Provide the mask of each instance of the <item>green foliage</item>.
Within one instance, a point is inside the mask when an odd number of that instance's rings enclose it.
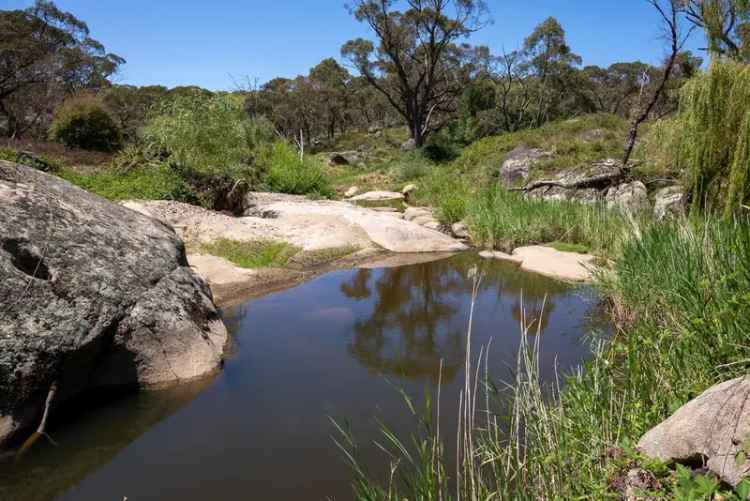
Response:
[[[554,249],[562,252],[585,253],[589,252],[589,248],[585,245],[572,243],[555,241],[547,244],[550,247]]]
[[[201,250],[210,254],[226,259],[239,267],[246,268],[284,267],[294,255],[298,253],[300,249],[284,242],[258,241],[239,241],[227,239],[220,239],[201,246]]]
[[[286,143],[278,140],[270,146],[259,160],[262,164],[268,166],[265,179],[265,183],[271,191],[300,195],[307,194],[328,197],[333,196],[333,190],[317,159],[309,156],[300,159],[298,152]]]
[[[409,181],[416,181],[430,174],[431,170],[435,167],[435,164],[426,158],[418,150],[404,153],[390,163],[391,167],[390,169],[394,178],[400,182],[405,183]]]
[[[473,238],[476,242],[489,247],[511,252],[514,248],[524,245],[556,242],[557,247],[569,247],[565,250],[584,248],[598,252],[613,253],[622,239],[632,231],[630,222],[618,212],[609,210],[605,207],[564,201],[547,201],[527,198],[498,186],[486,188],[470,197],[466,204],[467,222]]]
[[[58,175],[69,182],[110,200],[127,200],[131,199],[152,200],[173,200],[189,202],[195,201],[195,196],[191,189],[177,172],[165,165],[152,166],[132,169],[126,171],[110,168],[96,171],[89,174],[80,173],[70,169],[63,169]]]
[[[208,95],[188,92],[184,94],[178,94],[154,107],[143,132],[145,142],[159,147],[167,153],[171,162],[189,167],[208,174],[227,174],[237,177],[256,178],[254,159],[258,150],[273,139],[273,129],[264,121],[251,119],[245,114],[243,98],[232,95]]]
[[[693,79],[682,90],[680,114],[675,124],[682,136],[677,148],[679,166],[688,173],[693,199],[693,210],[710,209],[715,208],[724,210],[726,216],[730,216],[747,199],[750,163],[750,66],[727,61],[713,62],[708,72]]]
[[[109,152],[117,150],[122,145],[122,135],[120,130],[101,102],[96,98],[88,96],[83,96],[67,100],[55,111],[55,115],[49,129],[49,136],[51,140],[59,142],[69,147],[79,148],[86,150]]]

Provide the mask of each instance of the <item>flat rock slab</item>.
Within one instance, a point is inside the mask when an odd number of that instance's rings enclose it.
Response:
[[[397,201],[404,200],[405,196],[403,193],[386,191],[370,191],[350,198],[349,201],[356,202],[365,202],[388,201]]]
[[[339,201],[312,201],[302,197],[273,194],[255,193],[253,204],[252,215],[238,218],[182,203],[166,201],[130,201],[122,203],[127,207],[165,222],[173,227],[189,242],[209,242],[222,238],[243,241],[269,240],[286,242],[308,251],[345,247],[364,249],[374,248],[400,253],[454,252],[467,249],[463,243],[445,234],[402,219],[399,214],[374,210]]]
[[[564,281],[581,282],[591,281],[592,277],[591,270],[595,267],[593,262],[596,258],[591,255],[560,251],[544,246],[531,246],[514,249],[513,257],[522,260],[521,269]]]
[[[392,252],[401,253],[454,252],[468,249],[463,243],[438,231],[424,227],[414,223],[397,218],[392,215],[353,205],[345,202],[325,201],[279,201],[260,205],[263,209],[276,215],[275,224],[283,226],[285,220],[304,216],[313,219],[332,218],[344,224],[351,225],[353,231],[363,231],[369,240],[370,244]],[[306,236],[311,232],[309,228],[302,230]]]
[[[492,259],[506,261],[519,265],[523,264],[523,260],[521,257],[512,255],[499,251],[490,251],[488,250],[479,252],[479,256],[485,259]]]

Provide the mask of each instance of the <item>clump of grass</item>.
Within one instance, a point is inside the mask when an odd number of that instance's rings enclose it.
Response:
[[[351,245],[343,245],[345,246],[327,248],[323,249],[299,252],[289,260],[288,267],[302,269],[329,264],[354,253],[360,250],[359,247]]]
[[[300,252],[299,248],[284,242],[260,241],[240,241],[228,239],[219,239],[200,246],[200,250],[206,253],[223,258],[242,268],[248,268],[285,267],[293,256]]]
[[[62,178],[86,190],[113,201],[124,200],[165,200],[192,201],[194,196],[190,188],[177,172],[165,165],[157,165],[123,171],[119,169],[105,168],[89,172],[82,172],[69,168],[62,169],[58,174]]]
[[[566,242],[555,241],[547,244],[546,245],[552,248],[561,252],[581,253],[585,253],[589,252],[589,247],[585,245]]]
[[[607,254],[615,252],[619,244],[633,232],[633,226],[629,219],[616,211],[611,211],[601,205],[591,205],[568,201],[547,201],[527,198],[498,186],[492,186],[469,198],[466,211],[468,224],[474,241],[485,246],[507,251],[523,245],[553,243],[559,247],[567,246]]]
[[[392,162],[391,170],[395,179],[396,180],[403,183],[411,181],[415,181],[423,178],[428,175],[435,166],[433,162],[427,159],[418,151],[414,151],[405,153]]]

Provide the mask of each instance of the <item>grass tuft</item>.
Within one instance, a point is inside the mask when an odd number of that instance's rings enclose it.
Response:
[[[239,267],[252,269],[256,268],[277,267],[285,267],[293,256],[300,252],[299,248],[283,242],[259,241],[239,241],[227,239],[220,239],[213,242],[201,245],[200,250],[209,254],[226,259]]]

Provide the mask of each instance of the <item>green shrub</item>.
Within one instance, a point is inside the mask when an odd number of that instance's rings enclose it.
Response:
[[[270,190],[283,193],[304,195],[308,194],[329,197],[333,196],[333,189],[323,172],[322,167],[317,158],[308,156],[301,160],[297,151],[288,144],[281,141],[276,141],[268,148],[258,160],[263,166],[266,172],[265,183]]]
[[[414,181],[422,178],[428,175],[435,165],[427,159],[418,151],[412,151],[399,154],[401,155],[391,163],[391,171],[393,176],[400,182]]]
[[[251,119],[245,112],[242,97],[227,94],[208,96],[196,93],[188,93],[163,101],[152,109],[151,116],[143,130],[143,140],[149,148],[162,151],[170,162],[209,174],[229,175],[251,181],[258,179],[260,174],[254,160],[259,150],[273,139],[273,130],[267,122],[259,119]]]
[[[50,139],[70,147],[96,151],[109,152],[117,150],[122,145],[122,135],[119,128],[104,106],[96,97],[84,96],[67,100],[55,111],[55,115],[49,129],[49,135]]]

